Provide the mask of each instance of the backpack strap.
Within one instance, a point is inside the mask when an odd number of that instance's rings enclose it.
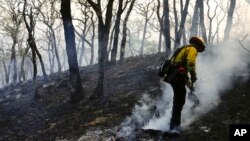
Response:
[[[187,47],[188,46],[183,46],[181,47],[176,49],[174,53],[170,59],[172,63],[176,60],[175,59],[180,52],[183,48]]]

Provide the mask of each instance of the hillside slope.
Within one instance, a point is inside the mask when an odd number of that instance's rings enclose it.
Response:
[[[107,100],[105,104],[100,104],[101,99],[95,100],[88,99],[92,94],[97,82],[98,73],[97,66],[90,66],[84,67],[80,70],[83,83],[86,93],[86,98],[80,103],[76,105],[69,104],[70,90],[68,83],[68,71],[58,74],[51,75],[48,83],[44,83],[41,78],[39,82],[39,91],[42,99],[34,100],[33,90],[31,81],[27,81],[17,84],[10,85],[0,90],[1,95],[0,104],[0,140],[7,141],[25,140],[29,141],[40,140],[76,140],[81,137],[81,141],[92,139],[99,139],[103,140],[116,138],[116,133],[119,129],[120,124],[127,116],[131,115],[132,110],[143,94],[148,93],[153,96],[158,96],[161,92],[159,84],[160,79],[157,75],[156,65],[164,58],[164,54],[158,54],[141,57],[133,57],[126,59],[124,64],[106,68],[106,72],[104,93]],[[228,140],[228,130],[229,124],[236,123],[250,123],[250,104],[247,99],[250,99],[249,89],[250,81],[248,80],[243,83],[236,83],[230,90],[225,92],[220,104],[210,112],[202,116],[189,127],[182,136],[176,139],[189,141],[196,140],[212,140],[217,141]],[[157,137],[149,135],[140,135],[136,140],[142,140],[157,139]]]

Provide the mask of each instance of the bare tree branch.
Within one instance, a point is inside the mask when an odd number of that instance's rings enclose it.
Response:
[[[238,41],[242,48],[246,50],[246,51],[250,53],[250,50],[245,47],[242,42],[248,37],[248,34],[247,34],[242,38],[244,39],[239,40],[238,38]]]

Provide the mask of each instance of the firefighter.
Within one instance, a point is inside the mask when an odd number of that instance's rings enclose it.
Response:
[[[184,86],[188,85],[188,87],[193,88],[193,84],[197,79],[196,75],[195,66],[197,54],[204,51],[205,50],[205,46],[204,42],[201,38],[197,37],[191,37],[189,41],[190,44],[188,45],[183,46],[179,52],[176,56],[177,57],[172,57],[173,64],[175,65],[178,72],[170,83],[173,89],[174,94],[173,99],[172,115],[170,123],[170,131],[171,133],[180,134],[181,132],[180,128],[181,120],[181,112],[183,107],[185,103],[186,91],[186,87]]]

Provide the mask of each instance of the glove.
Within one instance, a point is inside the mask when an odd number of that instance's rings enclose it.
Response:
[[[192,75],[191,78],[192,83],[195,83],[197,79],[196,75]]]
[[[192,83],[189,79],[188,81],[187,79],[186,84],[188,88],[192,87]]]
[[[192,82],[189,80],[186,82],[187,87],[191,90],[189,91],[194,91],[194,87]]]
[[[193,83],[189,88],[191,92],[192,92],[196,91],[194,89]]]
[[[192,83],[196,82],[197,79],[196,74],[194,70],[192,70],[191,72],[190,70],[191,81]]]

